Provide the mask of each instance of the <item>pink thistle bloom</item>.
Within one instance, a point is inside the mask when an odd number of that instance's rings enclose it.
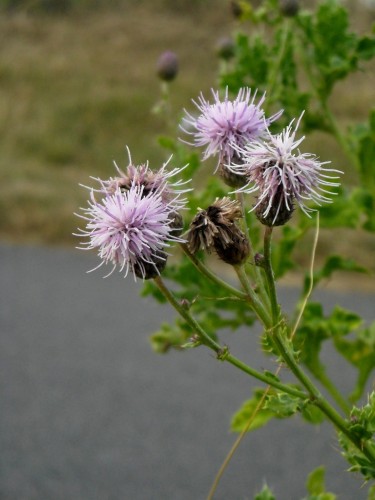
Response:
[[[135,275],[146,279],[151,276],[148,270],[152,269],[151,278],[158,274],[160,261],[166,261],[167,255],[164,249],[170,246],[170,242],[180,242],[184,241],[173,234],[172,220],[177,208],[181,206],[180,200],[174,199],[167,204],[163,201],[162,192],[144,194],[144,187],[133,184],[129,190],[123,191],[119,188],[112,194],[105,196],[99,202],[95,198],[94,190],[91,190],[91,197],[88,208],[82,208],[84,215],[76,214],[86,221],[86,228],[76,235],[90,238],[87,242],[83,242],[84,249],[97,249],[99,258],[103,261],[95,269],[111,262],[113,269],[107,276],[113,272],[118,265],[120,273],[125,271],[125,277],[131,269]]]
[[[265,93],[256,105],[255,100],[257,92],[256,90],[251,98],[251,88],[241,88],[233,101],[228,99],[228,89],[226,89],[224,101],[220,100],[219,92],[211,91],[215,102],[211,105],[201,93],[198,102],[192,101],[201,113],[197,118],[186,112],[187,116],[184,120],[184,127],[180,127],[184,132],[194,137],[194,146],[201,147],[206,147],[203,157],[203,161],[211,156],[219,154],[219,163],[230,163],[233,157],[238,157],[238,151],[248,143],[263,135],[267,126],[281,115],[281,111],[266,120],[264,111],[261,107],[265,99]]]
[[[292,212],[294,200],[307,215],[313,210],[304,203],[311,201],[319,205],[333,201],[326,195],[335,195],[325,187],[336,187],[341,184],[336,181],[340,177],[329,175],[325,172],[343,173],[337,170],[327,169],[322,166],[331,162],[320,162],[315,155],[308,153],[302,153],[297,149],[305,137],[296,140],[295,137],[303,112],[293,131],[292,127],[294,120],[278,135],[273,135],[268,131],[268,137],[263,141],[254,141],[239,150],[244,163],[242,166],[234,165],[230,167],[233,172],[245,174],[248,182],[240,191],[247,193],[260,192],[254,209],[261,209],[263,219],[270,221],[269,225],[278,225],[276,221],[281,212]],[[269,220],[271,215],[273,220]]]
[[[108,180],[103,180],[99,178],[92,178],[101,184],[101,188],[94,191],[100,192],[106,195],[115,193],[119,187],[123,191],[129,190],[134,185],[143,187],[143,196],[153,193],[159,193],[166,204],[173,199],[177,210],[185,205],[186,201],[178,196],[191,190],[183,187],[190,181],[185,181],[179,180],[171,183],[170,179],[180,173],[186,166],[168,171],[167,168],[172,156],[165,162],[159,170],[155,171],[151,170],[147,162],[137,166],[133,165],[129,148],[127,148],[129,163],[125,171],[122,171],[114,161],[118,176],[109,178]]]

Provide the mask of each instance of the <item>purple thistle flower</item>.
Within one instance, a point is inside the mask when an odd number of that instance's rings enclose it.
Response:
[[[143,186],[133,184],[128,190],[123,191],[118,187],[114,193],[103,197],[100,201],[96,201],[94,190],[91,190],[91,197],[88,208],[82,209],[84,215],[76,214],[86,221],[86,228],[76,235],[90,238],[87,242],[83,242],[84,249],[98,249],[98,255],[102,261],[95,269],[109,263],[113,265],[112,270],[107,276],[113,272],[118,265],[120,273],[125,270],[125,277],[131,269],[135,275],[144,279],[155,277],[164,266],[160,263],[168,258],[164,250],[173,241],[181,242],[185,241],[173,235],[172,216],[181,205],[181,201],[176,198],[166,204],[162,196],[162,192],[150,192],[145,195]]]
[[[238,157],[238,152],[248,143],[263,135],[267,126],[281,115],[282,110],[269,118],[265,118],[264,111],[261,107],[265,99],[265,93],[256,105],[255,100],[257,91],[251,96],[251,89],[247,88],[240,89],[235,100],[229,100],[227,87],[224,100],[220,100],[219,92],[211,91],[215,101],[212,105],[201,94],[198,102],[193,101],[201,114],[197,118],[186,112],[187,116],[184,120],[184,126],[180,127],[185,133],[194,136],[194,146],[201,147],[206,147],[203,157],[204,160],[211,156],[219,154],[219,163],[230,163],[233,157]]]
[[[170,179],[178,174],[187,167],[175,168],[168,172],[167,167],[172,158],[172,156],[165,162],[159,170],[155,171],[151,170],[147,162],[143,164],[136,166],[132,163],[131,154],[129,148],[127,148],[129,163],[124,173],[114,161],[118,176],[109,178],[108,180],[103,180],[99,178],[92,178],[99,183],[101,187],[95,191],[105,194],[112,194],[116,192],[119,187],[123,191],[127,191],[134,185],[143,187],[143,196],[153,193],[160,193],[164,202],[167,204],[173,199],[177,210],[184,207],[186,200],[179,199],[179,195],[187,192],[191,190],[190,188],[183,188],[189,181],[185,181],[179,180],[171,183]]]
[[[327,162],[320,162],[315,155],[308,153],[302,153],[297,149],[303,140],[304,136],[295,141],[295,137],[303,112],[293,131],[292,127],[294,120],[278,135],[273,135],[268,131],[268,138],[263,141],[254,141],[239,149],[244,162],[242,166],[234,165],[230,167],[233,172],[246,175],[247,185],[237,191],[249,193],[260,191],[254,209],[262,222],[267,225],[280,225],[286,222],[291,216],[295,201],[308,216],[313,209],[307,206],[305,202],[312,201],[318,205],[333,202],[327,195],[335,195],[324,187],[336,187],[341,184],[335,180],[339,177],[326,174],[326,172],[343,173],[337,170],[329,169],[323,167]]]

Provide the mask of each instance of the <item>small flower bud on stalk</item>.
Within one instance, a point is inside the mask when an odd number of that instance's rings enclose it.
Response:
[[[298,14],[300,5],[299,4],[299,0],[280,0],[280,7],[281,13],[287,17],[293,17]]]
[[[240,18],[242,16],[243,12],[243,7],[241,6],[241,2],[237,0],[232,0],[230,4],[231,11],[232,15],[236,18]]]
[[[254,256],[254,261],[255,265],[259,267],[263,267],[265,259],[264,260],[264,255],[259,253],[256,253]]]
[[[177,55],[171,51],[167,51],[162,53],[158,60],[157,65],[157,73],[160,79],[167,82],[174,80],[178,73],[179,67]]]
[[[218,57],[226,61],[228,61],[234,57],[235,53],[235,45],[232,38],[230,37],[223,37],[218,40],[216,47],[216,50]]]

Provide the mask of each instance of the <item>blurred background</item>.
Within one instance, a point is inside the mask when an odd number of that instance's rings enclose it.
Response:
[[[162,96],[162,87],[155,68],[159,57],[166,49],[176,52],[179,62],[179,75],[170,85],[170,106],[175,121],[167,132],[178,137],[177,125],[185,107],[191,109],[191,99],[217,86],[219,42],[241,28],[229,0],[0,0],[0,241],[2,296],[0,303],[2,326],[0,369],[2,377],[0,436],[0,499],[44,499],[189,499],[203,498],[234,438],[227,431],[231,414],[251,392],[243,377],[228,370],[222,383],[216,384],[223,371],[206,351],[190,357],[175,353],[161,359],[149,349],[148,336],[171,312],[150,303],[145,315],[138,285],[117,275],[103,282],[97,274],[86,276],[84,272],[98,264],[94,255],[77,256],[75,232],[78,219],[72,214],[86,204],[87,192],[79,184],[90,184],[90,176],[110,177],[114,172],[112,161],[127,166],[126,144],[136,164],[148,160],[157,168],[169,155],[158,145],[157,136],[167,133],[165,119],[154,111]],[[272,435],[286,457],[270,470],[275,448],[266,447],[267,434],[251,435],[222,486],[218,498],[249,498],[261,486],[267,472],[281,494],[280,500],[294,500],[303,495],[306,475],[325,456],[332,465],[329,479],[344,500],[357,499],[361,480],[340,481],[347,464],[334,462],[338,456],[331,430],[312,431],[307,439],[305,428],[292,421],[282,433],[277,425]],[[372,62],[365,73],[358,72],[336,87],[331,103],[343,126],[365,119],[374,100],[375,68]],[[365,233],[337,230],[335,240],[352,252],[354,241],[357,261],[365,266],[373,264],[375,240]],[[359,281],[338,281],[351,295],[345,296],[348,307],[353,304],[370,321],[373,303],[371,295],[353,297],[351,288],[374,290],[374,280],[360,275]],[[348,0],[353,29],[367,33],[375,19],[374,1]],[[342,154],[330,139],[314,133],[307,140],[311,150],[340,170]],[[260,363],[256,343],[250,350],[245,336],[239,348]],[[322,234],[321,248],[332,243],[332,234]],[[287,293],[281,295],[290,305],[294,300]],[[304,468],[299,477],[294,471],[297,464]],[[38,246],[65,247],[53,251]],[[250,24],[243,24],[241,30],[251,30]],[[137,312],[130,327],[129,315]],[[343,182],[356,181],[349,174]],[[340,375],[340,367],[330,365]]]
[[[216,87],[219,64],[218,49],[220,42],[241,28],[229,0],[0,0],[0,142],[1,146],[0,165],[0,238],[4,241],[75,245],[71,235],[77,224],[73,214],[88,196],[78,183],[90,184],[89,176],[108,176],[113,174],[113,159],[121,166],[127,165],[126,144],[130,147],[135,163],[150,160],[150,166],[158,167],[168,156],[157,143],[157,136],[166,132],[164,119],[151,111],[160,98],[160,84],[156,72],[156,63],[161,53],[167,50],[175,51],[179,61],[179,75],[170,85],[171,112],[177,126],[170,133],[175,137],[179,135],[177,125],[184,108],[191,108],[191,100],[202,91],[207,96],[211,87]],[[358,72],[344,83],[338,84],[333,97],[333,107],[343,125],[367,118],[369,104],[374,101],[375,73],[371,64],[365,73]],[[369,31],[375,18],[375,8],[371,0],[353,1],[349,3],[353,28],[361,32]],[[331,159],[334,167],[340,169],[341,153],[336,145],[327,138],[312,134],[308,139],[314,151],[324,159]],[[251,30],[251,24],[244,23],[240,30]],[[343,181],[351,182],[350,174]],[[312,1],[302,5],[313,5]]]

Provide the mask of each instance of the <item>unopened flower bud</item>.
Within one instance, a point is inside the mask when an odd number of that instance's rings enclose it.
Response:
[[[239,18],[241,17],[243,13],[243,9],[241,5],[240,1],[236,0],[232,0],[230,4],[231,10],[232,13],[235,18]]]
[[[167,260],[167,254],[160,249],[155,256],[150,257],[150,262],[142,261],[138,261],[134,264],[133,269],[134,274],[139,278],[146,280],[156,278],[163,271],[166,266]]]
[[[162,53],[158,60],[157,65],[157,73],[160,79],[166,81],[172,81],[176,77],[179,68],[178,59],[175,53],[171,51],[167,51]]]
[[[287,17],[294,17],[298,13],[300,5],[299,4],[299,0],[280,0],[280,7],[281,13]]]
[[[254,261],[255,265],[259,267],[263,267],[264,263],[264,255],[259,253],[256,253],[254,256]]]
[[[185,310],[189,310],[192,304],[191,303],[189,300],[184,298],[185,299],[181,299],[180,304]]]
[[[223,37],[218,40],[216,47],[217,55],[221,58],[225,60],[229,60],[233,58],[235,54],[235,45],[233,39],[230,37]]]

